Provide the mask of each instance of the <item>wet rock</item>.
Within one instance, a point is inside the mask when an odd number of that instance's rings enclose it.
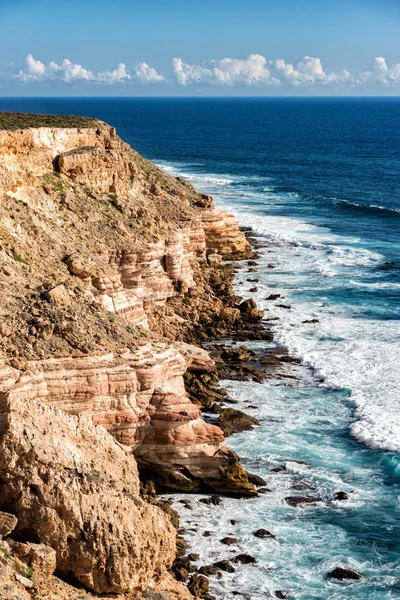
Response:
[[[204,598],[207,593],[208,595],[209,586],[209,582],[207,578],[203,575],[193,574],[190,579],[187,586],[191,594],[196,597],[200,598]]]
[[[188,559],[191,561],[196,562],[200,557],[200,555],[196,553],[189,553],[188,555]]]
[[[271,263],[266,266],[270,269],[272,269],[276,268],[276,265],[275,265]]]
[[[224,360],[233,361],[249,361],[251,350],[246,346],[240,346],[237,348],[225,348],[221,354],[221,358]]]
[[[290,594],[290,592],[286,590],[276,590],[275,593],[276,598],[280,599],[284,599],[289,598]]]
[[[185,568],[181,567],[181,568],[174,569],[173,571],[175,579],[180,582],[185,582],[187,581],[189,577],[189,573]]]
[[[277,467],[270,469],[271,472],[276,473],[282,472],[286,470],[286,467],[282,466],[278,467]]]
[[[341,501],[344,501],[349,499],[351,497],[347,493],[343,491],[340,491],[334,494],[334,499]]]
[[[254,532],[254,536],[263,539],[275,539],[276,541],[276,536],[267,530],[262,528],[261,528]]]
[[[209,498],[203,498],[199,499],[199,501],[200,502],[206,505],[211,505],[211,499]]]
[[[212,565],[203,565],[205,566],[201,566],[198,570],[198,573],[206,576],[215,575],[220,572],[220,568],[216,566]]]
[[[195,569],[189,557],[189,556],[185,557],[179,557],[175,559],[172,565],[171,569],[175,572],[181,569],[185,569],[188,573],[191,573],[195,571]]]
[[[226,437],[239,432],[252,430],[255,425],[260,425],[259,421],[254,417],[248,415],[242,411],[235,409],[228,408],[222,410],[219,417],[216,422],[216,425],[220,427]]]
[[[300,491],[305,490],[310,490],[314,489],[312,485],[306,482],[302,481],[295,483],[292,485],[292,489]]]
[[[259,488],[258,487],[257,492],[262,494],[269,493],[272,491],[272,490],[266,487],[262,487],[264,488]]]
[[[342,567],[336,567],[335,569],[327,574],[327,577],[339,580],[360,580],[363,576],[353,570],[344,568]]]
[[[246,474],[250,482],[251,483],[257,487],[262,486],[266,486],[267,484],[267,482],[261,477],[259,475],[250,473],[246,471]]]
[[[243,320],[251,323],[255,323],[261,320],[264,316],[264,311],[258,309],[256,303],[253,299],[249,299],[244,301],[236,307],[240,310]]]
[[[238,522],[237,520],[233,519],[231,519],[230,522],[232,525],[236,525]]]
[[[213,535],[212,532],[207,530],[207,532],[206,530],[203,534],[204,537],[211,537]]]
[[[250,289],[249,291],[253,293],[258,292],[259,288],[256,286],[255,286],[251,288]]]
[[[227,560],[222,560],[214,563],[213,562],[213,566],[223,571],[231,573],[235,572],[235,569],[231,563]]]
[[[212,504],[217,506],[221,504],[222,500],[220,496],[216,495],[212,495],[214,496],[211,496],[211,502]]]
[[[266,299],[266,300],[273,301],[279,299],[277,298],[281,298],[281,295],[279,294],[270,294]]]
[[[185,553],[188,547],[188,545],[186,541],[182,538],[181,537],[177,537],[176,540],[176,555],[179,557],[183,556]]]
[[[275,305],[276,307],[285,309],[289,309],[293,308],[289,305],[283,304],[279,304]]]
[[[317,319],[310,319],[302,321],[303,324],[313,324],[321,322]]]
[[[254,556],[244,553],[236,556],[233,560],[234,563],[247,564],[255,564],[257,561]]]
[[[239,543],[237,539],[233,537],[226,537],[222,539],[221,542],[222,543],[229,546],[233,545],[237,545]]]
[[[291,506],[296,507],[303,504],[314,504],[316,503],[323,502],[323,499],[320,497],[313,497],[291,496],[287,496],[289,497],[285,497],[285,501]]]

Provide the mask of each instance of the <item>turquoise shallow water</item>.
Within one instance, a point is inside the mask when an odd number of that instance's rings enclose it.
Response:
[[[258,565],[240,566],[234,574],[224,573],[221,580],[212,578],[212,591],[222,598],[233,598],[235,591],[248,594],[253,598],[274,597],[275,590],[286,589],[292,592],[292,597],[304,600],[342,599],[346,598],[380,600],[400,598],[400,549],[399,470],[397,454],[371,450],[348,435],[355,420],[350,399],[352,390],[327,386],[314,370],[303,365],[290,368],[290,374],[297,376],[297,380],[268,381],[263,384],[223,381],[239,408],[258,418],[262,425],[252,431],[229,437],[229,445],[239,454],[246,469],[259,474],[266,479],[271,492],[252,500],[223,499],[223,505],[207,507],[191,497],[192,510],[185,508],[175,499],[192,551],[200,553],[199,565],[231,558],[243,551],[257,557]],[[329,581],[325,575],[338,565],[354,569],[363,575],[362,581],[345,585]],[[293,495],[322,496],[324,503],[302,508],[291,508],[283,498]],[[277,540],[258,540],[253,534],[261,526],[277,536]],[[239,539],[238,547],[228,548],[219,541],[230,534]],[[247,287],[247,271],[238,274],[238,293]],[[334,492],[345,491],[351,496],[349,501],[335,501]],[[276,259],[275,252],[265,251],[265,257]],[[261,271],[250,276],[266,281]],[[270,472],[275,467],[285,467],[280,473]],[[306,490],[295,489],[299,483],[308,486]],[[212,531],[212,537],[204,537],[204,530]],[[231,519],[239,521],[235,526],[230,523]]]

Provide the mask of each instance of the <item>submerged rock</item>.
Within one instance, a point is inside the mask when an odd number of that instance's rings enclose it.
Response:
[[[285,497],[285,501],[291,506],[296,507],[303,504],[313,504],[321,502],[324,502],[323,498],[319,497],[313,497],[291,496],[287,496],[289,497]]]
[[[203,565],[205,566],[201,566],[198,570],[198,573],[206,576],[215,575],[220,572],[221,569],[216,566],[212,565]]]

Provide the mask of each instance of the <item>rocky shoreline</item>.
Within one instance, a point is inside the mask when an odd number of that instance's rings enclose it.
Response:
[[[267,379],[297,379],[287,368],[292,364],[298,364],[300,360],[290,356],[286,348],[275,344],[272,324],[275,319],[265,318],[264,311],[259,310],[254,300],[246,300],[233,294],[232,282],[239,268],[243,269],[245,263],[248,275],[257,272],[257,249],[262,246],[254,236],[250,228],[241,228],[252,248],[252,253],[246,257],[233,262],[228,258],[221,267],[222,277],[217,277],[216,293],[228,307],[233,305],[240,309],[240,320],[233,325],[214,323],[208,332],[211,337],[194,341],[207,349],[215,362],[215,370],[205,373],[198,372],[185,374],[185,384],[192,401],[200,405],[207,421],[207,415],[215,415],[212,421],[223,430],[225,437],[250,430],[261,424],[256,418],[231,406],[233,401],[220,384],[220,380],[253,381],[261,383]],[[209,577],[220,577],[223,572],[233,573],[244,564],[256,564],[256,560],[253,555],[243,553],[211,564],[196,566],[200,556],[184,540],[186,530],[181,528],[177,531],[182,537],[177,557],[172,565],[172,571],[177,580],[186,582],[190,590],[205,600],[213,599],[209,592]],[[255,496],[269,492],[266,481],[257,474],[246,472],[249,481],[257,490]],[[223,503],[223,496],[230,495],[228,490],[220,496],[211,495],[196,500],[211,509]],[[228,535],[219,541],[230,549],[235,548],[239,542],[235,537]],[[273,533],[264,529],[260,529],[254,532],[255,537],[267,539],[276,539]],[[247,341],[266,341],[270,344],[266,347],[252,349],[243,344]],[[290,592],[286,590],[276,590],[275,598],[290,598]],[[194,500],[182,499],[178,502],[187,509],[192,509]],[[212,536],[211,532],[206,530],[202,533],[206,537]],[[249,597],[245,594],[234,591],[233,595]],[[231,519],[233,529],[237,521]],[[293,497],[301,502],[302,498]],[[250,404],[248,408],[257,408]],[[169,499],[168,506],[173,503]]]
[[[3,292],[0,302],[0,515],[4,526],[1,530],[0,583],[7,597],[71,597],[83,587],[86,594],[157,598],[157,594],[182,600],[202,592],[194,582],[187,587],[172,578],[170,569],[176,555],[185,554],[185,541],[175,534],[178,521],[169,504],[155,495],[159,491],[210,493],[216,502],[219,494],[235,497],[256,497],[257,478],[246,473],[237,455],[226,445],[222,428],[201,418],[201,407],[211,404],[216,415],[221,400],[228,398],[217,382],[227,368],[243,376],[256,377],[262,358],[242,349],[236,357],[228,347],[199,348],[213,338],[222,342],[235,330],[242,339],[271,339],[260,323],[263,316],[254,303],[235,297],[232,286],[236,259],[254,260],[253,250],[232,216],[215,206],[211,197],[198,192],[186,181],[169,176],[138,155],[116,135],[115,129],[99,121],[47,116],[44,123],[30,115],[8,115],[0,132],[0,241],[1,247],[0,284]],[[243,425],[244,416],[220,411],[219,422],[226,433]]]

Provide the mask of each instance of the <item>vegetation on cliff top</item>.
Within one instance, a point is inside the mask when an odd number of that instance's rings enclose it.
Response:
[[[79,116],[69,115],[53,115],[37,114],[10,112],[0,112],[0,130],[8,130],[12,131],[22,129],[43,127],[60,128],[93,128],[98,126],[96,119]]]

